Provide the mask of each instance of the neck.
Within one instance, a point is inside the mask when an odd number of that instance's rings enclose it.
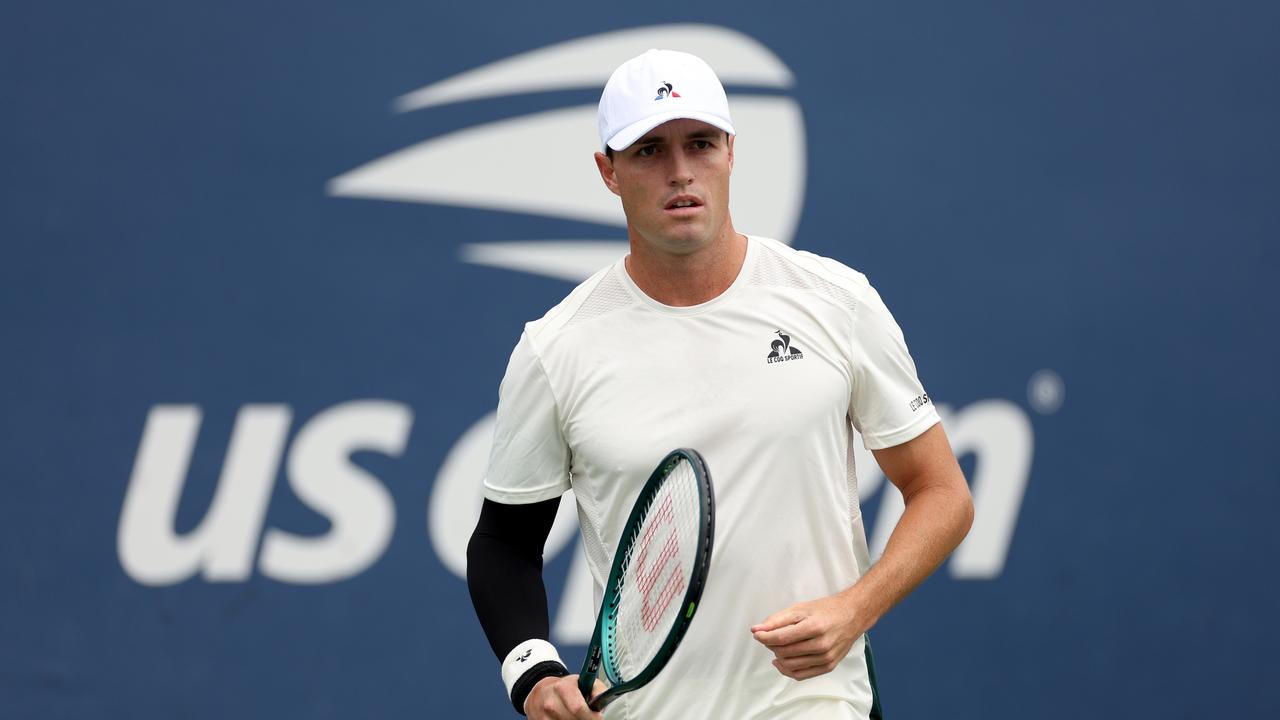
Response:
[[[625,260],[625,267],[630,277],[645,294],[663,304],[675,307],[686,307],[701,304],[714,299],[727,290],[737,277],[745,260],[747,240],[726,223],[726,229],[705,246],[689,254],[674,254],[662,252],[632,233],[630,254]]]

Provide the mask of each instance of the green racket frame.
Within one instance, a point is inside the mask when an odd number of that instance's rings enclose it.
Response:
[[[702,456],[696,450],[681,448],[671,452],[660,462],[643,487],[624,526],[603,597],[600,611],[579,679],[579,688],[592,710],[599,711],[623,694],[642,687],[652,680],[665,665],[675,651],[693,619],[704,587],[710,564],[714,534],[714,493],[710,473]],[[622,681],[613,662],[616,638],[614,632],[624,560],[630,546],[637,538],[636,530],[646,515],[645,510],[676,463],[682,459],[687,459],[697,479],[700,510],[698,541],[694,564],[681,605],[685,610],[679,614],[657,654],[636,677]],[[592,697],[594,682],[602,670],[612,686],[597,697]]]

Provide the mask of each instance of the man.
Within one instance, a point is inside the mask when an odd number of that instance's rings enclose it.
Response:
[[[632,500],[657,460],[673,447],[692,446],[704,455],[715,479],[717,504],[715,552],[697,618],[667,668],[647,687],[619,698],[605,713],[609,718],[811,720],[869,718],[876,703],[864,633],[940,564],[962,539],[973,518],[967,486],[893,319],[864,276],[834,261],[735,232],[728,209],[735,134],[723,88],[710,67],[690,54],[652,50],[619,66],[605,87],[598,110],[602,147],[594,158],[605,187],[620,197],[627,220],[631,254],[587,280],[541,319],[528,324],[513,353],[503,383],[481,517],[468,550],[468,579],[477,613],[498,658],[514,707],[532,718],[594,718],[550,642],[540,554],[562,493],[574,489],[597,600]],[[907,506],[878,564],[871,567],[858,503],[852,449],[855,427]]]

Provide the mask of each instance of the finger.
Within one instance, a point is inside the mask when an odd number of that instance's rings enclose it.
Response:
[[[781,670],[793,673],[808,668],[825,666],[830,664],[830,656],[823,654],[814,654],[802,656],[782,659],[777,657],[773,662],[775,666]]]
[[[794,672],[791,676],[798,681],[805,680],[827,674],[833,670],[835,666],[822,665],[824,666],[815,666]]]
[[[798,680],[803,680],[822,675],[831,672],[834,668],[834,664],[821,664],[795,669],[789,669],[781,665],[781,661],[776,660],[772,661],[776,669],[785,676]]]
[[[805,615],[797,606],[793,606],[773,614],[760,623],[752,626],[751,630],[753,634],[762,631],[769,631],[797,623],[804,619]]]
[[[574,718],[578,720],[595,720],[601,717],[600,713],[592,712],[578,688],[576,681],[569,683],[561,683],[556,686],[557,693],[566,713],[565,717]]]
[[[827,653],[832,648],[830,643],[824,636],[816,636],[811,638],[787,644],[768,646],[774,655],[780,659]]]
[[[597,678],[594,682],[590,698],[585,701],[586,709],[591,713],[588,717],[595,718],[602,718],[602,711],[597,712],[592,710],[592,702],[609,688],[601,681]]]
[[[754,633],[755,640],[771,648],[788,645],[812,639],[818,635],[817,629],[807,617],[793,624],[769,631],[761,631]]]

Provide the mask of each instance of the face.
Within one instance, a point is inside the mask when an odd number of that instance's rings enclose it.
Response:
[[[597,166],[607,187],[621,198],[630,232],[661,252],[678,255],[690,254],[706,246],[732,227],[729,223],[729,180],[733,164],[733,138],[713,125],[690,119],[676,119],[658,126],[623,150],[614,152],[611,160],[603,153],[596,153]]]

